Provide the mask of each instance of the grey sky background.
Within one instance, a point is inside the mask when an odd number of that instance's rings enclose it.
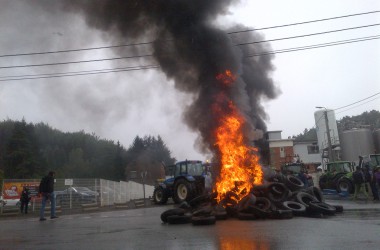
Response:
[[[175,90],[173,82],[157,69],[104,74],[29,80],[5,81],[5,76],[77,71],[123,67],[141,64],[155,64],[147,59],[133,59],[91,63],[59,65],[42,67],[0,68],[0,119],[24,120],[35,123],[42,122],[65,132],[83,131],[95,134],[102,138],[121,142],[125,147],[129,146],[136,135],[161,135],[176,159],[198,159],[205,160],[208,156],[200,153],[195,146],[196,134],[182,122],[182,110],[192,102],[192,96]],[[260,100],[268,115],[267,130],[282,130],[283,138],[301,133],[304,129],[314,127],[314,112],[318,106],[334,109],[350,104],[380,92],[380,40],[362,42],[288,53],[276,54],[272,62],[275,68],[271,76],[281,93],[275,100]],[[0,0],[0,55],[96,47],[148,41],[144,40],[118,41],[108,33],[87,27],[82,16],[62,11],[54,1],[34,1]],[[223,29],[239,24],[254,28],[260,28],[365,12],[380,10],[380,2],[375,0],[293,1],[247,1],[231,6],[228,13],[215,20],[215,25]],[[266,40],[327,31],[380,23],[380,13],[359,16],[261,31]],[[0,57],[0,67],[116,57],[120,56],[116,51],[104,49],[60,54],[8,57]],[[273,50],[278,50],[376,35],[380,35],[380,25],[354,30],[269,43]],[[336,117],[358,115],[365,111],[380,110],[379,94],[365,102],[337,111]],[[138,51],[128,48],[121,49],[123,54],[148,54],[152,52],[150,46],[140,46]]]

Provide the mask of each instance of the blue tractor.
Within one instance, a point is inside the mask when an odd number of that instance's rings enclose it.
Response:
[[[193,161],[187,160],[178,162],[174,165],[169,166],[165,167],[165,171],[166,179],[159,179],[154,190],[153,197],[155,204],[166,204],[169,198],[172,198],[175,203],[180,203],[184,201],[189,201],[205,192],[205,179],[209,177],[209,173],[206,168],[201,161]]]

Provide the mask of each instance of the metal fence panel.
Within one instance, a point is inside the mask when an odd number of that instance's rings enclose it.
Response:
[[[91,203],[96,203],[100,206],[107,206],[114,205],[114,203],[125,203],[131,200],[152,197],[154,187],[149,185],[145,185],[131,181],[127,182],[121,181],[117,182],[103,179],[55,179],[54,189],[56,194],[56,204],[62,208],[60,209],[74,209],[81,208],[81,205]],[[23,187],[25,186],[29,187],[33,198],[30,204],[31,210],[34,211],[38,209],[41,205],[41,198],[37,197],[40,179],[4,179],[2,187],[2,195],[4,199],[11,201],[6,206],[10,207],[11,202],[15,207]]]

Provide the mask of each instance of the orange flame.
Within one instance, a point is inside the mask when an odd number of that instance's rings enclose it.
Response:
[[[236,107],[231,100],[228,100],[228,112],[221,112],[221,109],[217,103],[214,107],[213,111],[219,113],[220,123],[215,132],[216,136],[216,145],[221,155],[221,168],[220,175],[215,185],[215,188],[218,194],[217,201],[220,202],[224,197],[227,192],[232,191],[237,197],[237,201],[243,198],[251,189],[255,185],[261,184],[263,180],[263,174],[260,166],[256,148],[248,144],[248,139],[244,137],[243,128],[246,122],[244,117],[239,113]],[[226,84],[225,79],[236,79],[236,77],[221,77],[217,80],[223,79],[222,82]],[[217,99],[220,100],[226,101],[227,96],[220,94]]]

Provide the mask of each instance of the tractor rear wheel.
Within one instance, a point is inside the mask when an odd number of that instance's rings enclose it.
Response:
[[[353,193],[354,189],[354,188],[351,182],[350,181],[350,180],[343,178],[342,178],[338,181],[337,186],[337,191],[340,193],[345,192],[349,193]]]
[[[153,195],[154,203],[159,204],[166,204],[168,199],[168,196],[162,187],[156,187],[153,193]]]
[[[184,179],[180,179],[175,183],[174,190],[173,199],[176,204],[180,203],[184,201],[190,201],[193,197],[193,185],[189,182]]]

